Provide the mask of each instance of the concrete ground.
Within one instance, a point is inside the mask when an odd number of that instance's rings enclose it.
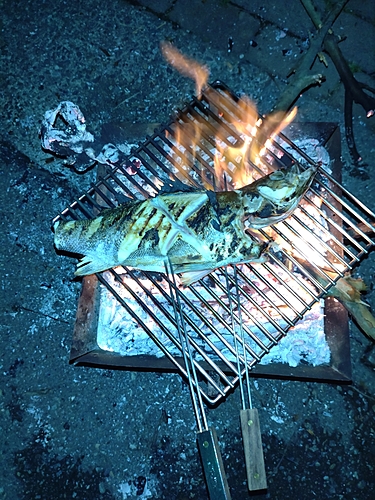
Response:
[[[188,390],[178,374],[129,372],[69,366],[69,354],[80,283],[72,280],[73,261],[55,254],[49,221],[89,186],[96,173],[76,174],[41,150],[38,132],[44,113],[65,99],[78,103],[85,115],[91,132],[98,133],[103,123],[162,123],[194,93],[194,84],[171,69],[160,56],[159,43],[167,39],[188,55],[209,66],[212,80],[220,78],[236,91],[256,100],[262,113],[270,110],[287,83],[286,76],[308,44],[308,35],[315,30],[299,1],[282,2],[199,0],[81,1],[1,1],[0,160],[2,181],[1,204],[1,356],[0,419],[3,436],[1,440],[0,499],[100,499],[129,500],[147,498],[171,500],[208,499],[195,440],[195,424]],[[260,414],[269,491],[258,498],[372,499],[375,485],[375,354],[372,343],[350,322],[353,381],[351,385],[256,379],[252,396]],[[375,87],[375,8],[372,0],[350,0],[334,26],[335,32],[348,36],[340,45],[358,79]],[[217,430],[233,500],[248,498],[238,418],[240,404],[238,390],[217,408],[208,410],[209,421]],[[375,207],[375,176],[373,165],[375,146],[375,118],[367,120],[363,109],[354,105],[354,127],[358,148],[366,164],[360,176],[353,168],[343,139],[343,184],[374,211]],[[331,60],[326,69],[315,61],[316,68],[327,75],[326,83],[305,93],[299,101],[298,121],[336,122],[343,128],[344,91]],[[370,287],[366,299],[375,311],[375,293],[372,287],[375,265],[373,253],[356,269]],[[319,10],[333,3],[318,0]],[[136,126],[128,136],[138,135]],[[228,39],[234,44],[228,53]]]

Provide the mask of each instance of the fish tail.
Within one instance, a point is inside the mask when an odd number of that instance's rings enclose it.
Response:
[[[83,254],[85,249],[85,243],[82,238],[82,221],[71,221],[67,222],[58,220],[60,221],[55,222],[53,226],[54,236],[54,242],[56,249],[69,252],[75,253],[79,253]]]
[[[107,247],[105,241],[95,242],[94,246],[91,238],[98,239],[95,234],[99,226],[100,220],[97,219],[72,221],[57,221],[53,226],[55,247],[59,250],[83,255],[78,264],[75,273],[76,276],[82,276],[92,274],[103,271],[111,267],[108,262],[108,258],[112,258],[111,249]]]
[[[76,271],[74,272],[75,276],[84,276],[89,275],[103,271],[108,269],[108,263],[102,262],[96,258],[89,256],[85,256],[78,262]]]

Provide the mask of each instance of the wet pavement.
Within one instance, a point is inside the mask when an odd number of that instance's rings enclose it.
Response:
[[[194,94],[194,83],[173,71],[163,59],[158,45],[165,39],[210,68],[210,81],[220,78],[239,94],[245,94],[256,100],[261,112],[269,111],[286,85],[288,73],[308,45],[308,35],[315,29],[298,0],[286,9],[279,2],[175,1],[127,1],[25,2],[2,2],[1,59],[1,104],[0,161],[2,175],[1,206],[1,362],[0,417],[2,431],[0,499],[101,499],[130,500],[151,498],[163,500],[208,499],[195,439],[196,427],[188,389],[178,374],[122,371],[70,366],[69,355],[80,284],[73,278],[73,260],[56,255],[50,225],[52,218],[88,187],[95,177],[95,170],[79,175],[41,150],[38,133],[45,112],[64,100],[72,100],[83,110],[90,132],[98,134],[103,123],[127,124],[126,141],[142,140],[146,124],[163,123]],[[350,385],[256,378],[252,396],[260,416],[269,491],[255,496],[276,499],[372,499],[375,482],[375,353],[372,343],[350,321],[350,335],[353,381]],[[374,87],[375,15],[373,1],[350,1],[334,26],[336,32],[348,37],[340,45],[358,79]],[[206,410],[210,424],[216,428],[233,500],[248,498],[239,421],[240,398],[237,390],[216,408]],[[343,185],[373,210],[375,206],[375,176],[372,165],[375,148],[375,124],[357,104],[353,107],[356,143],[366,165],[360,173],[352,167],[346,144],[342,139]],[[328,69],[315,62],[316,68],[327,75],[327,82],[306,92],[298,102],[298,121],[337,122],[343,132],[344,91],[334,66],[328,58]],[[375,266],[373,253],[355,271],[368,283],[367,301],[375,311],[375,295],[372,288]]]

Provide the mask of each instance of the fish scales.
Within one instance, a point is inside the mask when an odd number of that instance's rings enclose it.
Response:
[[[266,245],[253,241],[243,230],[243,209],[240,193],[217,193],[215,204],[222,215],[218,215],[206,192],[192,193],[178,192],[139,202],[133,202],[105,212],[95,219],[66,222],[59,221],[55,225],[55,244],[57,249],[84,255],[78,265],[76,275],[86,275],[120,265],[124,265],[146,270],[163,272],[165,259],[169,258],[176,272],[212,270],[223,265],[259,259]],[[228,197],[233,205],[232,211],[228,205]]]
[[[101,215],[91,220],[57,221],[54,226],[56,249],[82,255],[75,274],[80,276],[94,273],[122,265],[149,271],[163,272],[167,258],[172,264],[175,272],[184,273],[183,284],[190,284],[216,268],[231,264],[263,260],[268,245],[253,240],[245,231],[244,222],[247,218],[250,227],[257,229],[281,221],[291,214],[310,185],[316,170],[311,167],[300,174],[296,166],[288,170],[274,172],[238,190],[221,192],[203,191],[194,191],[163,194],[141,201],[131,201],[116,208],[103,211]]]

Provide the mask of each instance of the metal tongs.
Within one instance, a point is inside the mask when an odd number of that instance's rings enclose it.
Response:
[[[242,322],[240,297],[236,266],[233,266],[233,281],[229,279],[227,268],[224,268],[232,327],[233,331],[234,345],[236,353],[239,382],[242,407],[240,414],[241,429],[244,448],[245,461],[248,487],[250,491],[267,489],[267,485],[263,452],[258,410],[253,408],[250,387],[249,367],[248,367],[244,332]],[[238,313],[238,318],[236,322],[231,289],[233,285],[235,289],[235,302]],[[241,356],[244,367],[242,370],[241,366]],[[236,333],[239,329],[239,335]]]
[[[198,429],[197,436],[198,447],[201,457],[206,482],[210,500],[231,500],[231,497],[217,438],[216,430],[208,425],[198,381],[194,358],[182,311],[179,288],[177,287],[172,265],[169,259],[165,263],[166,274],[169,285],[177,328],[182,349],[182,353],[187,375],[190,392]]]

